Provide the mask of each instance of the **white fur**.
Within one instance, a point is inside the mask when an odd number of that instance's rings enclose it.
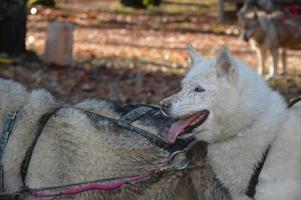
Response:
[[[267,148],[272,145],[263,169],[260,175],[255,200],[276,200],[280,199],[301,200],[301,134],[297,131],[301,129],[301,110],[299,104],[288,110],[282,97],[276,92],[269,88],[262,78],[253,71],[248,65],[233,57],[226,47],[222,47],[216,60],[207,60],[202,57],[192,58],[195,62],[183,81],[181,91],[165,100],[170,102],[171,106],[167,114],[174,117],[181,117],[193,114],[202,110],[208,110],[210,114],[206,121],[193,131],[196,138],[210,143],[208,150],[208,156],[212,164],[217,177],[231,192],[233,199],[248,199],[245,193],[256,164],[260,162]],[[204,87],[205,92],[199,93],[193,90],[198,86]],[[197,56],[196,53],[190,56]]]

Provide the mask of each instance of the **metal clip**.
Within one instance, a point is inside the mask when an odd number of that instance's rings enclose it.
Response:
[[[179,150],[174,152],[170,155],[169,160],[170,162],[173,167],[178,170],[183,170],[183,169],[187,168],[187,167],[189,163],[189,161],[186,155],[186,152],[181,150]]]
[[[13,112],[11,112],[8,114],[8,118],[12,120],[14,120],[15,119],[17,115],[17,111]]]
[[[168,171],[174,169],[174,166],[173,165],[169,165],[164,167],[159,168],[160,173],[161,172]]]

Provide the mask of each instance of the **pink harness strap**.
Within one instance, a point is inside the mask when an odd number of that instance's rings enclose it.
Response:
[[[47,192],[37,189],[32,189],[31,192],[31,196],[36,197],[50,197],[63,196],[73,195],[93,190],[103,190],[108,191],[118,189],[122,187],[127,184],[132,184],[137,183],[145,179],[153,176],[160,173],[163,170],[157,169],[159,170],[153,170],[140,175],[134,176],[130,178],[118,181],[118,182],[106,184],[98,184],[96,183],[88,184],[72,188],[69,188],[61,191],[57,191],[51,192],[52,191]]]
[[[296,19],[301,20],[301,15],[289,13],[288,10],[282,18],[281,16],[281,21],[293,32],[297,32],[297,33],[301,32],[301,27],[298,26],[290,21],[292,19]]]

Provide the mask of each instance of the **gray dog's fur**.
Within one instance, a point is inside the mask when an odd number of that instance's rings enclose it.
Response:
[[[88,118],[85,112],[73,107],[67,107],[60,110],[51,117],[45,126],[33,152],[26,179],[27,187],[36,188],[48,186],[55,186],[103,178],[134,175],[156,168],[166,166],[168,162],[169,153],[156,147],[143,137],[124,129],[118,128],[112,122],[104,120],[97,124]],[[20,166],[28,148],[32,143],[38,128],[41,117],[46,113],[62,105],[45,90],[37,90],[29,91],[21,85],[13,81],[0,79],[0,127],[2,131],[6,113],[13,111],[18,111],[18,115],[3,158],[5,192],[12,192],[20,190],[22,183],[20,173]],[[176,199],[223,200],[230,199],[227,191],[215,178],[211,168],[203,155],[202,158],[196,158],[190,163],[204,166],[197,170],[163,174],[134,185],[128,186],[118,190],[107,192],[93,191],[70,197],[74,199],[132,199],[159,200]],[[74,106],[116,119],[121,116],[125,108],[119,107],[110,102],[93,100],[88,100]],[[134,124],[157,135],[161,130],[157,127],[168,126],[161,121],[168,119],[158,115],[157,118],[147,117],[138,121]],[[206,154],[206,148],[199,148],[197,155]],[[32,199],[28,195],[23,199]]]

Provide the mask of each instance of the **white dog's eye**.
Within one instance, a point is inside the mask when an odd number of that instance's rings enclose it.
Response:
[[[205,89],[200,86],[198,86],[193,90],[196,92],[197,92],[201,93],[205,91]]]

